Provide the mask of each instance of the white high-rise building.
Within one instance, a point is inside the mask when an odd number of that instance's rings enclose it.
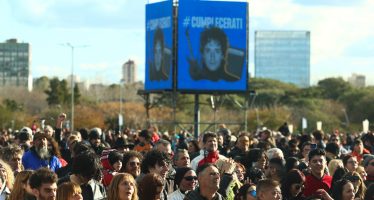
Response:
[[[294,84],[300,87],[309,87],[310,83],[310,31],[255,31],[255,77],[272,79]]]
[[[122,82],[125,84],[130,84],[136,82],[136,65],[134,61],[132,60],[128,60],[127,62],[122,65]]]
[[[352,73],[351,77],[348,78],[348,81],[352,86],[357,87],[365,87],[366,78],[365,75],[353,74]]]

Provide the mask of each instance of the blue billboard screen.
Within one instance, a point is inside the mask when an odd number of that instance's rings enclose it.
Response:
[[[180,0],[178,12],[178,55],[177,86],[178,90],[205,91],[243,91],[247,90],[247,78],[248,74],[247,55],[247,27],[247,17],[248,11],[246,2],[199,1]]]
[[[172,58],[173,36],[172,32],[173,28],[173,19],[172,15],[173,9],[172,1],[166,1],[162,2],[156,3],[146,5],[146,62],[145,85],[145,90],[151,91],[154,90],[171,90],[173,81]]]

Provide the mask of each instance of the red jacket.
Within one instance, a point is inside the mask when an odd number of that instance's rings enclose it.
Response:
[[[370,151],[364,148],[363,151],[363,153],[361,154],[356,153],[358,152],[352,151],[351,155],[356,157],[357,158],[357,162],[360,163],[362,161],[363,157],[363,155],[368,154],[370,154]]]

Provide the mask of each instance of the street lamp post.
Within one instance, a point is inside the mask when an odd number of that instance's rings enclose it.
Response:
[[[75,47],[69,43],[66,44],[66,45],[71,48],[71,131],[74,131],[74,85],[75,83],[73,79],[74,79],[74,49]]]
[[[122,100],[123,102],[122,98],[123,100],[122,88],[124,85],[124,81],[122,80],[121,79],[119,87],[120,91],[120,105],[119,120],[119,131],[122,135],[122,130],[123,122],[124,117],[122,113]]]
[[[75,46],[69,43],[66,43],[65,46],[69,47],[71,50],[71,125],[70,130],[73,131],[74,131],[74,89],[75,85],[74,76],[74,52],[75,48],[83,48],[88,46],[86,45]]]

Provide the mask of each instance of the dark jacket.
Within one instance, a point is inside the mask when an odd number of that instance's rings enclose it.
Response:
[[[241,161],[243,160],[246,154],[246,152],[242,150],[235,146],[232,150],[231,148],[230,154],[229,152],[228,157],[235,159],[233,160]]]
[[[106,192],[104,186],[99,182],[92,179],[87,183],[82,185],[80,185],[80,187],[82,191],[83,200],[105,200],[106,198]],[[70,176],[66,176],[58,180],[58,185],[59,185],[65,182],[70,182]]]
[[[198,188],[193,191],[191,191],[185,196],[184,200],[206,200],[206,198],[204,198],[204,197],[200,195],[200,189]],[[217,192],[216,191],[214,199],[212,200],[227,200],[224,197]]]

